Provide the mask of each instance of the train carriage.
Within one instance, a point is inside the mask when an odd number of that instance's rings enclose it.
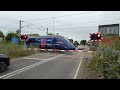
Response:
[[[56,35],[52,35],[54,36],[45,36],[33,37],[29,37],[26,42],[27,45],[31,45],[30,44],[34,45],[38,45],[40,47],[38,48],[45,49],[52,49],[67,50],[75,50],[75,46],[71,43],[70,42],[68,39],[62,36]]]

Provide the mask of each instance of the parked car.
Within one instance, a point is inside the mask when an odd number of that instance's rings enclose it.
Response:
[[[10,67],[10,58],[7,56],[3,54],[0,54],[0,73],[6,70],[9,65]]]

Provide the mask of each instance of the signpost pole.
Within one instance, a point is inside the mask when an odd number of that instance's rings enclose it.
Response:
[[[26,50],[26,39],[24,39],[24,47]]]

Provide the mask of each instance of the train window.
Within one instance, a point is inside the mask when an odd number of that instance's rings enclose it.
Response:
[[[30,43],[36,43],[36,39],[35,38],[31,38],[27,41]]]
[[[42,38],[38,38],[37,41],[37,43],[41,43]]]
[[[70,46],[71,46],[71,43],[67,37],[64,39],[69,43],[65,43]]]
[[[32,40],[30,39],[27,41],[30,43],[32,43]]]
[[[53,42],[52,38],[47,38],[46,41],[46,43],[52,44],[52,40]]]
[[[68,38],[66,37],[65,39],[69,42],[70,42]]]
[[[60,38],[56,38],[55,40],[57,44],[63,44],[63,42]]]
[[[33,43],[36,43],[36,39],[37,38],[33,39]]]

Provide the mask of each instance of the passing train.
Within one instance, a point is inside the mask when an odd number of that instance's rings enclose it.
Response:
[[[75,50],[75,46],[66,38],[62,36],[58,35],[51,35],[49,36],[44,36],[32,37],[28,37],[28,39],[26,41],[26,45],[30,45],[30,44],[34,45],[38,45],[40,47],[38,48],[45,49],[52,49],[67,50]]]

